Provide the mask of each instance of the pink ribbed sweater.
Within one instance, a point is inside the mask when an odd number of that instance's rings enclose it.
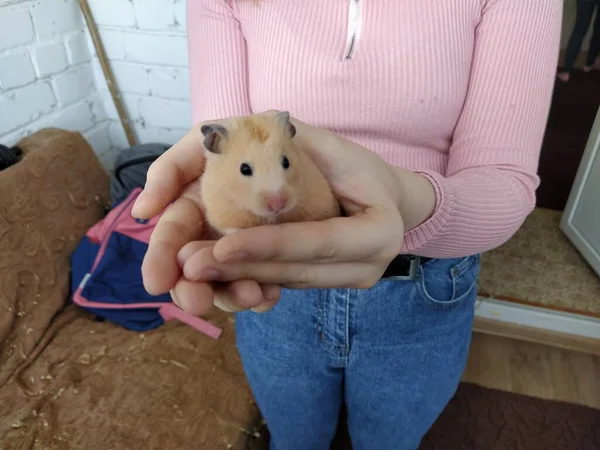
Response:
[[[502,244],[516,231],[535,204],[535,190],[539,182],[536,171],[553,88],[560,38],[563,0],[188,0],[188,31],[193,122],[282,108],[304,122],[330,129],[378,153],[387,163],[423,173],[434,185],[437,197],[434,214],[424,223],[406,233],[403,251],[434,257],[455,257],[485,251]]]

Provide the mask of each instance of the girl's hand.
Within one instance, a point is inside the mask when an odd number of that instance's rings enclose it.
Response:
[[[179,253],[185,279],[191,282],[232,282],[238,280],[253,280],[260,283],[275,284],[293,288],[330,288],[339,287],[368,288],[378,281],[389,263],[400,252],[403,242],[404,224],[396,202],[401,186],[393,169],[374,153],[325,130],[313,127],[293,119],[300,145],[309,153],[329,181],[335,194],[348,216],[317,222],[306,222],[263,226],[240,231],[222,238],[216,242],[204,243],[191,242]],[[234,310],[247,309],[244,305],[234,301],[228,308]],[[274,306],[272,302],[257,309],[263,310]]]

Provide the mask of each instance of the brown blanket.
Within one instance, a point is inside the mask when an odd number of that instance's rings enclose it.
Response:
[[[100,322],[67,301],[69,292],[69,257],[86,231],[103,216],[103,207],[109,200],[108,178],[87,142],[77,133],[47,128],[19,143],[25,152],[24,160],[0,173],[0,449],[5,450],[20,449],[149,450],[163,447],[170,450],[242,448],[257,412],[246,383],[235,347],[231,316],[219,312],[207,319],[224,328],[222,338],[214,341],[184,325],[172,322],[148,333],[132,332],[106,322]]]

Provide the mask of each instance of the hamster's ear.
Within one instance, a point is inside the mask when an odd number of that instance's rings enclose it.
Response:
[[[296,133],[296,129],[294,125],[290,122],[290,113],[287,111],[277,111],[276,114],[277,121],[289,131],[290,137],[294,137]]]
[[[221,125],[217,124],[206,124],[201,127],[201,131],[204,137],[203,144],[208,151],[212,153],[218,154],[222,153],[221,152],[220,144],[222,139],[226,139],[228,135],[227,129]]]

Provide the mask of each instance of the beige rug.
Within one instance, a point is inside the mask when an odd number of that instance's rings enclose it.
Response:
[[[531,304],[600,317],[600,279],[559,228],[562,212],[547,209],[537,208],[528,218],[520,230],[505,245],[482,256],[482,266],[479,291],[482,296],[489,296],[499,299]]]

